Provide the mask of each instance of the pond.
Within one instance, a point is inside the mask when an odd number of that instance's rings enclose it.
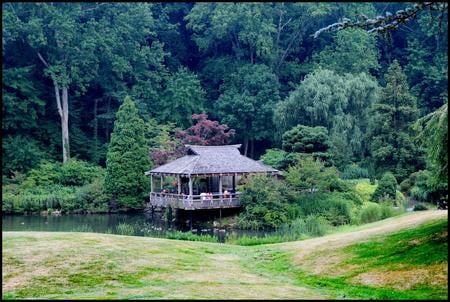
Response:
[[[78,214],[56,216],[20,215],[2,215],[2,231],[42,231],[69,232],[74,231],[119,234],[142,236],[157,237],[162,238],[167,237],[167,232],[177,231],[188,232],[192,229],[192,233],[200,235],[204,235],[208,234],[218,238],[219,242],[224,242],[227,236],[233,235],[239,237],[245,234],[255,236],[263,235],[263,232],[249,231],[234,229],[228,226],[219,226],[219,221],[228,221],[227,218],[220,220],[217,217],[201,215],[195,212],[192,218],[192,226],[189,220],[191,218],[189,214],[182,214],[176,219],[164,219],[161,213],[150,214],[136,213],[134,214],[96,214],[76,215]]]

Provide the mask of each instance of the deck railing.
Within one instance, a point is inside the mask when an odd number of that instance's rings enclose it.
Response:
[[[150,205],[156,207],[169,207],[188,210],[199,209],[225,208],[238,207],[240,206],[240,192],[232,193],[226,195],[218,193],[215,193],[211,195],[188,195],[168,193],[161,193],[152,192],[150,195]]]

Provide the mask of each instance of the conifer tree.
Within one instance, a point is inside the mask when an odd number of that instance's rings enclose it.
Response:
[[[143,173],[150,168],[150,164],[145,136],[145,123],[139,116],[135,104],[128,95],[117,112],[114,128],[108,148],[106,166],[106,177],[105,181],[107,191],[112,194],[113,198],[118,202],[119,206],[126,208],[140,208],[145,195],[147,193],[148,181]]]
[[[417,110],[414,96],[410,93],[406,76],[398,62],[395,60],[388,69],[385,76],[386,86],[383,90],[380,100],[374,104],[372,118],[370,122],[370,147],[372,162],[375,168],[376,175],[380,176],[383,172],[392,171],[396,178],[400,181],[404,179],[411,173],[420,169],[424,162],[421,151],[414,141],[414,133],[412,126],[417,117]]]

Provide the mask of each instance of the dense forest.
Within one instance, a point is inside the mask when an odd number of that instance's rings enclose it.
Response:
[[[305,156],[320,160],[323,169],[335,169],[341,178],[362,178],[381,179],[389,171],[407,193],[443,195],[447,188],[448,17],[446,5],[427,6],[401,24],[383,31],[371,31],[363,26],[343,26],[336,30],[320,30],[343,20],[364,20],[369,23],[410,9],[411,3],[40,3],[3,3],[2,71],[2,172],[4,185],[28,175],[29,188],[59,178],[58,185],[89,185],[89,193],[104,187],[121,201],[122,205],[137,207],[141,197],[148,193],[148,183],[143,172],[181,154],[183,143],[209,144],[242,143],[242,153],[283,170],[291,169],[291,184],[301,186],[294,178],[297,155],[303,158],[301,165],[315,166]],[[131,145],[136,152],[122,157],[120,150]],[[107,173],[98,184],[92,181],[98,173]],[[421,191],[414,185],[421,182]],[[119,181],[120,174],[128,177]]]

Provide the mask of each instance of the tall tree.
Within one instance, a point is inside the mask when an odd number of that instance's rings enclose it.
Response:
[[[171,76],[168,81],[164,96],[164,103],[159,114],[160,119],[176,123],[180,128],[188,128],[191,124],[191,115],[204,109],[205,93],[196,74],[189,72],[186,68],[180,67],[178,71]]]
[[[381,98],[378,102],[374,104],[370,122],[370,132],[369,136],[371,157],[371,161],[375,168],[375,173],[379,176],[385,172],[390,171],[401,181],[406,178],[410,174],[423,166],[423,163],[421,151],[414,142],[414,132],[412,128],[412,124],[416,119],[418,114],[414,96],[410,93],[406,77],[399,63],[395,60],[389,68],[385,76],[386,85],[383,89]]]
[[[143,173],[152,167],[149,160],[147,143],[145,137],[146,128],[143,120],[139,117],[137,109],[131,98],[127,96],[116,115],[116,120],[114,124],[114,128],[108,148],[106,167],[106,174],[105,183],[107,191],[117,200],[120,206],[127,208],[141,208],[144,197],[147,192],[148,181]]]
[[[318,69],[306,77],[286,99],[277,105],[274,118],[278,131],[279,136],[289,129],[299,124],[310,126],[322,126],[328,129],[332,143],[335,163],[339,166],[343,166],[353,160],[362,158],[367,150],[366,142],[364,138],[367,131],[369,107],[378,99],[379,89],[377,82],[371,77],[364,73],[356,75],[348,74],[340,75],[330,70]]]
[[[347,73],[351,73],[355,74],[364,72],[369,74],[379,68],[378,59],[379,55],[375,37],[360,29],[346,29],[348,30],[339,31],[336,35],[335,40],[336,41],[313,57],[317,65],[327,69],[333,70],[340,74]]]
[[[415,126],[419,133],[418,137],[422,143],[426,148],[428,158],[431,163],[433,175],[432,180],[432,185],[437,189],[448,189],[448,101],[442,107],[435,111],[418,120]]]
[[[216,108],[222,123],[233,126],[237,131],[238,137],[244,141],[244,155],[248,153],[249,140],[252,147],[255,140],[267,139],[271,137],[271,133],[273,128],[273,107],[279,100],[279,86],[277,78],[266,65],[259,64],[257,65],[244,65],[231,75],[229,79],[221,86],[222,93],[216,103]],[[253,156],[253,146],[251,152]]]

